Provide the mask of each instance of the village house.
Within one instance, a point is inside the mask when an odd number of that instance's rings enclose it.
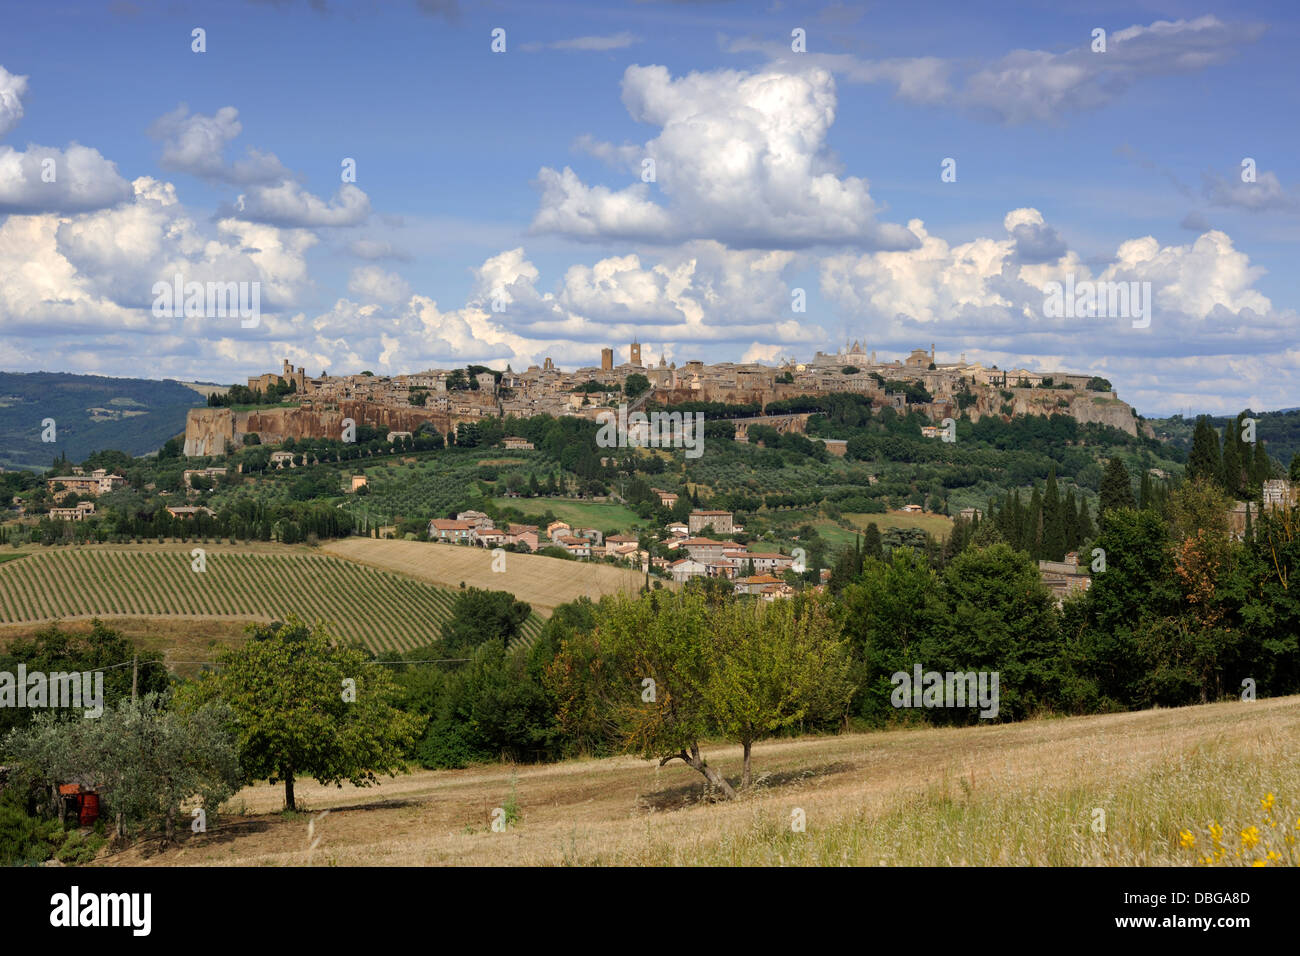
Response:
[[[367,486],[368,484],[367,476],[363,474],[359,475],[352,475],[350,479],[350,492],[355,493],[359,488]]]
[[[504,448],[510,450],[534,450],[534,443],[522,437],[513,436],[503,438],[502,443]]]
[[[1078,564],[1078,554],[1072,551],[1063,562],[1038,561],[1040,577],[1044,585],[1048,587],[1057,603],[1062,604],[1067,597],[1088,589],[1092,579],[1085,569],[1081,569]]]
[[[470,540],[475,530],[474,524],[468,521],[444,519],[432,519],[429,524],[429,535],[431,539],[456,543]]]
[[[982,519],[983,515],[981,509],[972,507],[962,508],[959,513],[960,517],[969,520]]]
[[[722,560],[723,552],[733,546],[732,542],[719,541],[702,537],[691,537],[681,541],[679,546],[687,552],[694,561],[705,563],[714,562]]]
[[[547,525],[546,530],[547,537],[554,542],[558,536],[569,534],[572,530],[571,525],[566,522],[557,520]]]
[[[794,561],[793,556],[776,553],[751,553],[747,554],[746,559],[752,562],[755,574],[760,575],[776,573],[778,574],[793,567]]]
[[[704,563],[688,558],[683,558],[669,564],[668,568],[672,578],[675,582],[682,583],[694,577],[699,577],[707,574],[707,567]]]
[[[89,476],[77,473],[54,477],[46,479],[49,491],[54,492],[57,484],[64,484],[64,492],[60,492],[56,500],[59,500],[68,493],[72,493],[95,496],[112,491],[127,484],[127,479],[118,475],[109,475],[105,469],[95,469]],[[78,467],[75,472],[82,472]]]
[[[295,467],[296,455],[290,451],[276,451],[271,453],[269,460],[270,464],[278,468],[283,468],[286,463],[291,467]]]
[[[790,585],[784,582],[779,583],[764,585],[758,593],[762,600],[770,602],[780,599],[785,599],[793,596],[796,590]]]
[[[509,524],[506,530],[503,544],[511,545],[524,544],[531,551],[536,552],[540,546],[538,530],[537,526],[514,524]]]
[[[471,541],[479,546],[487,548],[496,548],[505,543],[505,532],[490,527],[486,528],[475,528],[471,535]]]
[[[732,512],[717,510],[697,510],[690,513],[688,521],[688,531],[693,535],[710,528],[715,534],[730,534],[734,532]]]
[[[95,505],[91,502],[80,502],[74,507],[56,507],[49,510],[48,517],[52,520],[79,521],[86,519],[95,513]]]
[[[560,534],[552,540],[572,555],[579,558],[590,558],[592,551],[592,544],[589,539],[572,535]]]
[[[678,500],[678,494],[654,488],[650,490],[658,496],[661,507],[671,508],[675,506]]]
[[[199,513],[203,513],[209,516],[215,516],[215,512],[211,509],[203,506],[168,506],[165,510],[174,517],[192,519],[196,517]]]
[[[490,529],[494,528],[494,521],[486,514],[482,512],[473,510],[459,512],[456,516],[456,520],[466,522],[473,526],[476,530],[481,529]]]
[[[783,583],[781,579],[770,574],[757,574],[747,577],[736,577],[733,590],[736,595],[759,595],[764,587],[775,584]]]

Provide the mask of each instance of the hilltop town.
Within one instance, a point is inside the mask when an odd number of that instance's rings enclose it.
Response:
[[[389,377],[369,373],[307,377],[305,369],[284,360],[282,369],[248,378],[248,390],[265,395],[277,386],[288,389],[277,406],[194,409],[188,415],[184,451],[188,457],[223,454],[227,442],[238,448],[244,435],[256,433],[265,444],[288,438],[336,437],[344,419],[397,432],[414,431],[426,422],[445,434],[461,422],[485,418],[577,415],[591,418],[635,394],[637,401],[667,406],[698,402],[765,407],[770,403],[803,396],[851,393],[868,396],[876,407],[906,408],[937,422],[945,418],[1063,414],[1084,423],[1097,422],[1137,435],[1136,411],[1119,399],[1109,381],[1089,374],[990,367],[964,360],[940,361],[934,347],[913,350],[906,358],[885,361],[856,341],[833,353],[818,352],[810,362],[705,364],[701,361],[643,363],[639,341],[629,344],[627,361],[615,366],[613,348],[603,348],[600,365],[563,371],[549,358],[523,371],[486,369],[436,369]]]

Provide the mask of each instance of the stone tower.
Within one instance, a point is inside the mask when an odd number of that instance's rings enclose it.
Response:
[[[611,371],[613,368],[613,348],[601,348],[601,369],[604,371]]]
[[[630,364],[634,366],[642,366],[641,358],[640,343],[634,339],[630,346]]]

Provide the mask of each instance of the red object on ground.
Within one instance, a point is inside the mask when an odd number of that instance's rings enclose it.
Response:
[[[79,810],[78,821],[80,826],[93,826],[99,815],[99,795],[90,791],[81,795],[78,802]]]

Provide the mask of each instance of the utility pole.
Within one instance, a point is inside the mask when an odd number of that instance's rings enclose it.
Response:
[[[131,694],[133,703],[138,699],[138,650],[133,653],[132,689]]]

